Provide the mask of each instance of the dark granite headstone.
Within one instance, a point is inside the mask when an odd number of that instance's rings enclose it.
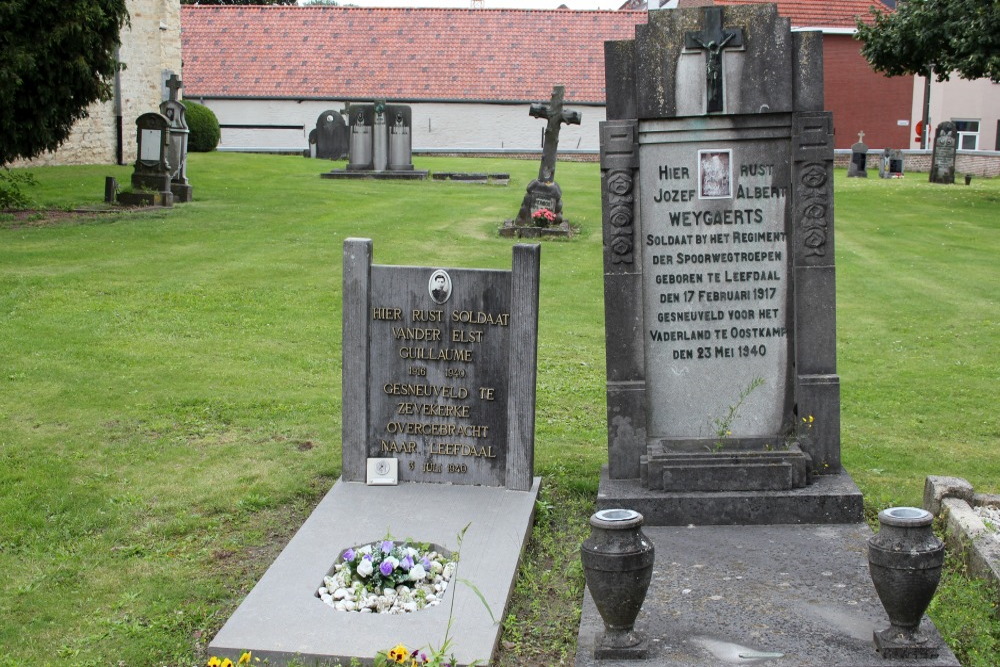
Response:
[[[902,178],[904,175],[904,159],[902,150],[885,148],[883,152],[879,166],[879,174],[880,178]]]
[[[367,459],[390,458],[398,461],[399,481],[501,486],[527,491],[532,485],[539,246],[515,245],[512,271],[371,265],[371,241],[352,239],[345,242],[343,417],[343,478],[347,481],[365,481]]]
[[[326,110],[317,119],[315,129],[310,132],[310,144],[315,146],[315,151],[313,157],[320,159],[339,160],[348,155],[349,130],[341,112],[333,110]]]
[[[950,121],[945,121],[936,127],[929,181],[933,183],[953,184],[955,177],[956,152],[958,144],[958,134],[955,124]]]
[[[562,124],[580,124],[582,116],[579,112],[564,110],[563,103],[565,90],[564,86],[554,86],[551,98],[548,104],[540,103],[532,104],[529,109],[529,114],[534,117],[546,119],[542,157],[538,177],[529,183],[518,214],[514,222],[514,226],[558,227],[562,222],[562,192],[554,177],[555,172],[560,128]],[[551,219],[538,215],[543,209],[552,213]]]
[[[184,106],[178,99],[178,92],[183,86],[182,81],[173,73],[166,84],[170,91],[170,98],[160,104],[160,113],[170,121],[170,143],[168,151],[168,162],[170,166],[171,188],[175,200],[181,202],[191,202],[193,197],[193,189],[186,176],[186,167],[188,151],[189,128],[186,122],[186,110]]]
[[[599,507],[628,507],[644,514],[648,524],[826,522],[855,521],[861,519],[861,495],[840,467],[839,379],[836,373],[833,220],[833,131],[831,114],[823,110],[822,41],[820,32],[794,32],[773,5],[654,11],[633,40],[605,43],[608,120],[601,125],[609,465],[601,480]],[[822,477],[846,478],[850,493],[828,495]]]
[[[118,202],[128,205],[144,205],[173,206],[173,195],[171,189],[171,169],[169,161],[170,139],[170,120],[165,116],[158,113],[145,113],[136,118],[137,134],[137,158],[131,180],[132,192],[119,193]]]
[[[867,177],[867,155],[869,148],[863,141],[864,132],[859,132],[859,141],[852,145],[851,160],[848,169],[847,177]]]

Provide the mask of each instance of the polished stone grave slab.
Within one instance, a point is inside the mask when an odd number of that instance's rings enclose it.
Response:
[[[397,486],[368,486],[362,483],[338,481],[317,507],[209,646],[209,654],[237,658],[241,651],[252,650],[254,656],[279,666],[296,657],[310,665],[350,664],[351,658],[370,661],[378,650],[385,650],[402,643],[411,648],[441,645],[452,613],[452,649],[460,665],[488,662],[499,639],[501,619],[513,589],[519,559],[529,534],[541,479],[536,477],[530,491],[514,491],[499,487],[441,484],[402,483]],[[488,602],[489,610],[470,586],[454,580],[440,605],[400,616],[336,611],[316,597],[316,591],[344,548],[381,539],[386,536],[434,543],[457,551],[456,536],[468,525],[461,548],[457,577],[473,584]]]
[[[868,575],[867,540],[872,534],[866,523],[849,524],[744,526],[643,526],[643,530],[657,550],[652,582],[635,628],[648,636],[651,653],[646,661],[594,660],[594,636],[604,627],[588,590],[584,599],[576,660],[577,667],[639,667],[643,665],[701,667],[747,664],[804,667],[894,667],[902,665],[957,667],[959,662],[944,644],[938,658],[927,660],[886,660],[874,651],[872,633],[890,625]],[[923,631],[938,634],[925,616]]]

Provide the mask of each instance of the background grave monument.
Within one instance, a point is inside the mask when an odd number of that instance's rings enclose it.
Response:
[[[609,119],[601,125],[609,463],[602,476],[599,508],[627,507],[641,512],[649,525],[752,523],[847,522],[861,520],[861,495],[840,464],[839,379],[836,373],[832,118],[823,108],[820,34],[808,32],[792,33],[773,5],[650,12],[648,25],[637,26],[635,40],[606,43]]]
[[[349,130],[343,116],[349,113],[349,105],[344,111],[328,110],[321,113],[317,119],[316,126],[309,134],[309,148],[305,153],[305,157],[311,157],[319,159],[340,160],[348,155]]]
[[[370,663],[376,652],[402,643],[411,649],[440,646],[450,626],[451,647],[460,665],[489,662],[500,636],[499,622],[512,592],[518,561],[528,536],[541,480],[533,476],[535,380],[540,247],[515,245],[511,270],[373,265],[371,240],[347,239],[343,248],[342,476],[208,647],[213,655],[236,657],[245,649],[277,666],[293,659]],[[389,538],[433,543],[451,551],[459,549],[455,537],[465,529],[458,574],[478,589],[453,580],[440,605],[398,615],[338,611],[315,594],[345,548]]]
[[[863,141],[864,131],[859,132],[859,140],[851,147],[851,160],[848,169],[847,177],[867,177],[867,155],[869,148]]]
[[[171,175],[172,171],[169,160],[171,142],[170,135],[171,121],[164,115],[152,112],[140,115],[136,120],[137,134],[137,157],[131,179],[132,192],[119,193],[117,199],[119,203],[127,205],[172,207],[173,203],[173,196],[171,188]]]
[[[535,103],[530,106],[529,113],[532,117],[543,118],[546,122],[543,138],[543,150],[538,176],[529,183],[516,219],[511,223],[506,224],[501,231],[501,236],[538,236],[532,230],[542,228],[557,230],[560,235],[569,235],[569,225],[564,223],[562,214],[563,206],[561,189],[555,179],[559,135],[562,124],[580,124],[583,115],[579,112],[563,109],[565,86],[554,86],[549,103]]]
[[[408,105],[388,104],[382,99],[371,104],[350,104],[346,111],[348,118],[348,163],[345,169],[336,169],[320,175],[327,178],[425,179],[429,173],[424,170],[415,170],[412,161],[412,111]]]
[[[178,99],[178,92],[183,86],[182,81],[173,73],[166,83],[170,91],[169,99],[161,103],[159,112],[170,121],[170,141],[168,151],[168,160],[171,181],[170,188],[175,200],[181,202],[191,202],[193,197],[193,189],[186,176],[186,165],[188,150],[189,129],[185,118],[186,110],[184,106]]]
[[[929,181],[933,183],[954,184],[955,168],[958,135],[955,124],[949,120],[938,124],[935,132]]]
[[[884,148],[879,167],[879,174],[880,178],[900,178],[904,177],[904,155],[901,149]]]

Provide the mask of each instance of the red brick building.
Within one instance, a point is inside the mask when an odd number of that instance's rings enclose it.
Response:
[[[413,110],[413,146],[415,150],[521,151],[538,149],[541,127],[527,116],[527,104],[548,99],[553,85],[566,85],[566,106],[583,111],[583,125],[564,127],[560,150],[597,151],[597,124],[604,119],[604,41],[632,38],[635,25],[646,21],[646,11],[497,10],[370,8],[327,6],[183,6],[182,14],[185,97],[202,101],[215,111],[223,125],[223,149],[302,150],[320,112],[342,107],[344,102],[367,102],[379,98],[410,105]],[[908,146],[914,86],[912,76],[889,79],[873,72],[859,53],[859,45],[852,37],[856,17],[866,15],[873,0],[776,0],[780,14],[790,18],[794,29],[823,31],[826,107],[834,113],[837,148],[849,148],[864,130],[866,143],[874,148]],[[753,0],[718,0],[717,5],[748,4]]]

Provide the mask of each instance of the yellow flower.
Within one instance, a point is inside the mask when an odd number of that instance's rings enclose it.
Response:
[[[221,667],[222,662],[218,657],[214,656],[209,658],[207,663],[207,667]]]
[[[234,667],[234,664],[231,659],[227,658],[222,661],[221,666],[222,667]]]
[[[403,644],[399,644],[388,652],[389,659],[396,663],[403,664],[409,657],[409,651]]]
[[[251,659],[251,653],[252,652],[248,651],[241,654],[237,664],[242,665],[250,663]]]

